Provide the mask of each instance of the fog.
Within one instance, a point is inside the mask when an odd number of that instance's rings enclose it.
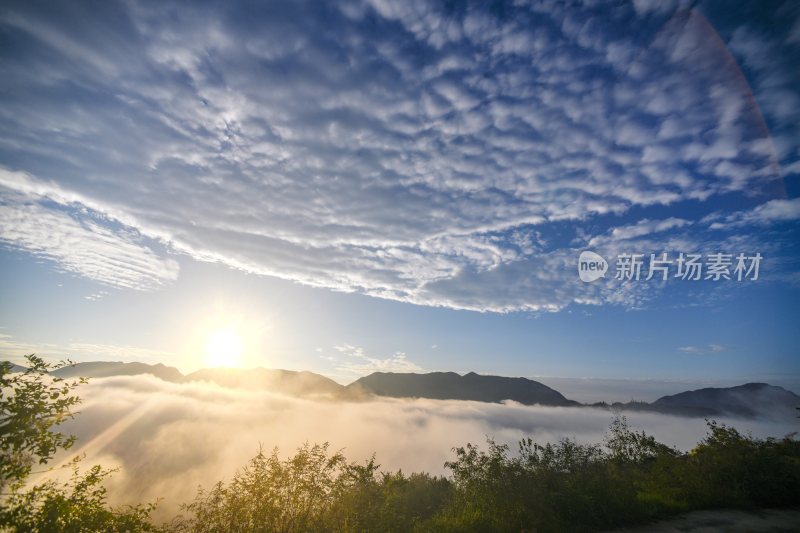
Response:
[[[283,457],[305,442],[330,442],[332,449],[342,449],[349,460],[364,461],[374,453],[383,470],[425,471],[442,474],[444,461],[452,457],[452,447],[471,443],[484,443],[487,436],[512,445],[524,435],[543,442],[569,437],[583,442],[600,441],[614,414],[604,409],[525,406],[513,403],[499,404],[458,401],[378,399],[360,402],[340,402],[305,400],[265,392],[230,389],[207,383],[171,383],[146,375],[92,379],[78,391],[83,400],[78,416],[64,425],[65,430],[78,436],[78,442],[62,460],[85,452],[84,467],[97,463],[121,469],[107,482],[112,503],[133,503],[163,498],[155,517],[164,521],[178,512],[179,504],[192,499],[199,485],[208,486],[221,479],[227,480],[263,445],[266,451],[278,446]],[[627,413],[631,426],[649,432],[662,441],[686,451],[705,435],[705,420],[648,413]],[[793,419],[785,422],[719,419],[758,436],[781,436],[798,428]]]
[[[788,376],[767,375],[754,377],[713,380],[681,380],[635,379],[585,378],[542,377],[537,375],[531,378],[557,390],[570,399],[584,403],[604,402],[627,402],[632,400],[652,402],[663,396],[709,387],[730,387],[740,385],[746,382],[760,381],[785,388],[792,391],[800,390],[800,383]]]

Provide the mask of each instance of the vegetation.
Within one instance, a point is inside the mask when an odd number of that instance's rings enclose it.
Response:
[[[275,449],[269,457],[260,451],[227,485],[219,483],[208,492],[200,490],[194,502],[184,506],[189,516],[177,518],[171,526],[178,531],[206,532],[217,531],[250,532],[273,531],[288,532],[325,531],[402,531],[424,524],[443,508],[451,496],[452,485],[448,480],[424,474],[380,473],[373,459],[362,465],[347,462],[340,452],[328,454],[328,444],[311,446],[307,443],[292,457],[281,461]]]
[[[59,450],[69,450],[76,439],[55,430],[60,424],[74,416],[73,409],[80,401],[73,391],[86,380],[68,381],[50,376],[49,372],[68,363],[52,365],[33,355],[27,357],[28,366],[24,372],[12,372],[12,365],[7,362],[0,363],[0,491],[0,531],[43,532],[126,531],[156,531],[149,519],[153,504],[117,509],[108,506],[103,481],[112,472],[96,465],[83,474],[79,470],[80,456],[64,465],[72,470],[68,481],[61,483],[51,478],[31,484],[29,478],[33,473],[58,474],[53,468],[33,472],[34,465],[46,465]]]
[[[527,438],[519,443],[518,453],[511,454],[508,446],[489,441],[485,451],[473,445],[455,449],[455,460],[445,463],[451,474],[447,479],[426,474],[380,473],[373,459],[364,465],[348,464],[340,453],[327,454],[327,445],[300,448],[294,457],[281,461],[275,452],[269,457],[260,452],[228,485],[218,484],[209,492],[199,491],[195,501],[183,508],[189,514],[172,525],[182,531],[595,531],[646,522],[695,509],[719,507],[751,508],[800,505],[800,443],[792,438],[760,440],[739,434],[735,429],[709,422],[709,435],[687,455],[656,441],[653,437],[630,429],[624,417],[615,418],[603,443],[587,445],[568,440],[542,446]]]
[[[525,438],[513,454],[508,446],[489,440],[485,449],[470,444],[454,450],[454,459],[445,464],[450,474],[444,478],[423,473],[382,472],[374,458],[362,464],[348,462],[341,452],[332,452],[327,445],[305,444],[292,456],[282,460],[276,451],[259,453],[228,482],[199,490],[194,500],[183,506],[182,515],[158,528],[149,522],[153,504],[122,509],[108,507],[102,481],[110,473],[97,466],[80,475],[77,460],[72,462],[73,476],[64,484],[49,480],[27,488],[26,481],[35,462],[45,464],[57,450],[69,448],[75,440],[53,430],[59,423],[73,415],[71,409],[78,401],[71,391],[80,382],[66,383],[46,377],[47,365],[31,356],[31,371],[10,376],[10,365],[0,367],[2,420],[0,426],[3,483],[9,488],[0,501],[0,525],[11,531],[146,531],[163,530],[184,532],[429,531],[593,531],[646,522],[691,510],[720,507],[737,508],[790,507],[800,506],[800,443],[791,435],[781,439],[757,439],[711,421],[706,438],[687,454],[657,442],[653,437],[630,429],[624,416],[614,419],[602,443],[583,444],[570,440],[541,445]]]
[[[7,362],[0,363],[0,491],[10,483],[16,483],[27,478],[35,463],[46,464],[58,449],[69,449],[76,439],[52,429],[73,416],[72,409],[80,400],[71,393],[83,380],[69,382],[58,378],[48,378],[47,374],[52,366],[32,354],[27,359],[29,366],[23,373],[11,373],[12,364]]]

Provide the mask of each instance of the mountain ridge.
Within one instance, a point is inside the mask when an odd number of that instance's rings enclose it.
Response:
[[[792,414],[796,408],[800,406],[800,396],[782,387],[762,383],[752,382],[732,387],[708,387],[661,397],[651,404],[658,407],[675,407],[700,408],[710,405],[719,405],[722,411],[732,414],[744,416],[755,416],[769,409],[779,409]]]
[[[784,388],[764,383],[748,383],[732,387],[707,387],[663,396],[652,402],[580,403],[569,399],[555,389],[529,378],[486,375],[469,372],[463,375],[453,372],[406,373],[376,372],[359,378],[347,385],[342,385],[325,376],[308,371],[257,368],[251,369],[225,368],[202,369],[185,375],[176,368],[159,363],[151,364],[136,362],[92,361],[77,363],[55,370],[52,375],[63,378],[83,377],[94,378],[148,374],[165,381],[176,383],[209,382],[225,387],[252,390],[264,390],[297,397],[349,401],[363,400],[372,397],[417,398],[440,400],[460,400],[496,403],[508,400],[527,405],[604,408],[625,411],[643,411],[694,417],[705,417],[730,415],[744,417],[768,416],[793,417],[800,406],[800,396]],[[11,371],[25,371],[24,367],[14,364]]]
[[[580,404],[566,398],[559,392],[539,382],[522,377],[507,377],[488,375],[482,375],[472,372],[462,375],[452,372],[410,373],[397,373],[375,372],[352,383],[346,388],[360,392],[364,391],[380,396],[403,398],[411,397],[448,400],[470,400],[496,403],[505,400],[511,400],[527,405],[576,406]]]

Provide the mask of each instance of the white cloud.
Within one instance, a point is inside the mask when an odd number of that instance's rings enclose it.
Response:
[[[701,354],[718,353],[729,350],[727,346],[715,343],[711,343],[706,346],[699,346],[691,345],[680,347],[679,346],[678,350],[684,353],[693,354]]]
[[[713,230],[740,228],[755,225],[765,226],[777,223],[786,222],[800,219],[800,198],[792,199],[777,199],[769,201],[750,209],[727,214],[716,213],[708,216],[703,220],[709,224],[709,228]]]
[[[84,296],[84,299],[91,301],[95,301],[101,299],[110,294],[109,292],[102,290],[100,290]]]
[[[177,278],[179,267],[175,260],[160,257],[141,243],[134,232],[114,231],[87,217],[76,218],[57,210],[45,208],[38,204],[27,202],[16,202],[12,201],[0,202],[0,240],[14,247],[21,248],[40,256],[56,261],[62,269],[100,282],[110,286],[143,290],[149,290],[170,282]],[[89,298],[94,300],[100,292]]]
[[[368,356],[362,348],[346,344],[334,346],[334,350],[341,356],[328,358],[336,365],[336,370],[348,376],[362,376],[377,372],[421,372],[425,370],[408,359],[405,353],[397,352],[386,358],[379,358]]]
[[[64,343],[38,342],[34,343],[23,340],[6,333],[0,333],[0,357],[24,365],[24,355],[35,354],[55,360],[70,360],[74,362],[91,361],[111,361],[155,363],[178,360],[176,354],[170,352],[137,346],[73,341]]]
[[[170,6],[129,3],[114,7],[114,17],[72,5],[73,17],[24,5],[3,12],[3,20],[31,43],[28,60],[11,60],[0,90],[18,96],[0,109],[0,147],[14,156],[13,171],[0,172],[1,184],[39,205],[50,221],[64,220],[63,206],[84,207],[108,219],[103,227],[81,222],[71,234],[108,241],[121,232],[118,245],[148,268],[126,273],[107,266],[81,270],[82,259],[35,233],[15,234],[16,244],[59,261],[65,269],[118,286],[152,287],[175,278],[177,265],[136,243],[129,230],[198,259],[312,285],[417,303],[483,311],[556,310],[576,301],[611,302],[615,295],[564,285],[569,275],[529,273],[530,265],[569,256],[572,249],[548,250],[512,236],[565,227],[573,232],[589,224],[602,236],[618,223],[603,217],[638,213],[623,223],[632,238],[654,221],[647,209],[731,193],[749,194],[773,182],[776,152],[790,164],[794,148],[779,139],[791,139],[794,123],[783,113],[795,83],[763,67],[760,57],[775,44],[743,31],[732,42],[756,69],[771,103],[763,109],[778,133],[748,125],[764,122],[725,51],[708,39],[708,26],[697,11],[670,21],[649,40],[604,30],[610,27],[638,27],[637,17],[670,17],[677,5],[639,1],[604,15],[545,5],[510,6],[507,18],[476,8],[446,12],[439,4],[381,0],[322,10],[286,5],[244,15],[236,4],[182,8],[180,22],[166,15]],[[650,229],[665,233],[694,222],[673,216],[671,226]],[[64,23],[77,18],[84,22],[79,28]]]
[[[594,246],[601,245],[605,243],[638,238],[647,235],[684,227],[691,224],[691,222],[680,218],[671,217],[663,220],[652,220],[646,219],[640,220],[635,224],[613,228],[608,236],[598,236],[589,241],[589,246]]]

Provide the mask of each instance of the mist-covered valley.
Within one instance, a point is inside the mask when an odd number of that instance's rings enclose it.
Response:
[[[543,444],[567,438],[583,443],[600,442],[614,417],[614,409],[583,406],[562,407],[470,401],[371,397],[353,401],[298,397],[261,390],[221,386],[209,381],[175,383],[146,374],[93,378],[79,389],[82,400],[77,417],[63,425],[64,431],[77,435],[77,445],[61,456],[62,461],[77,454],[86,454],[85,465],[98,463],[120,468],[107,482],[114,503],[135,503],[162,498],[154,517],[168,519],[179,511],[179,505],[192,499],[198,486],[207,487],[220,480],[228,479],[262,447],[268,451],[277,446],[282,456],[291,455],[301,444],[329,442],[332,449],[343,450],[349,460],[365,461],[375,454],[381,470],[445,474],[444,462],[453,458],[452,448],[470,443],[483,445],[488,437],[516,448],[516,441],[527,436]],[[654,436],[659,441],[687,452],[705,436],[707,429],[705,419],[642,411],[624,411],[632,427]],[[797,419],[723,416],[716,420],[758,437],[780,437],[797,430]]]

